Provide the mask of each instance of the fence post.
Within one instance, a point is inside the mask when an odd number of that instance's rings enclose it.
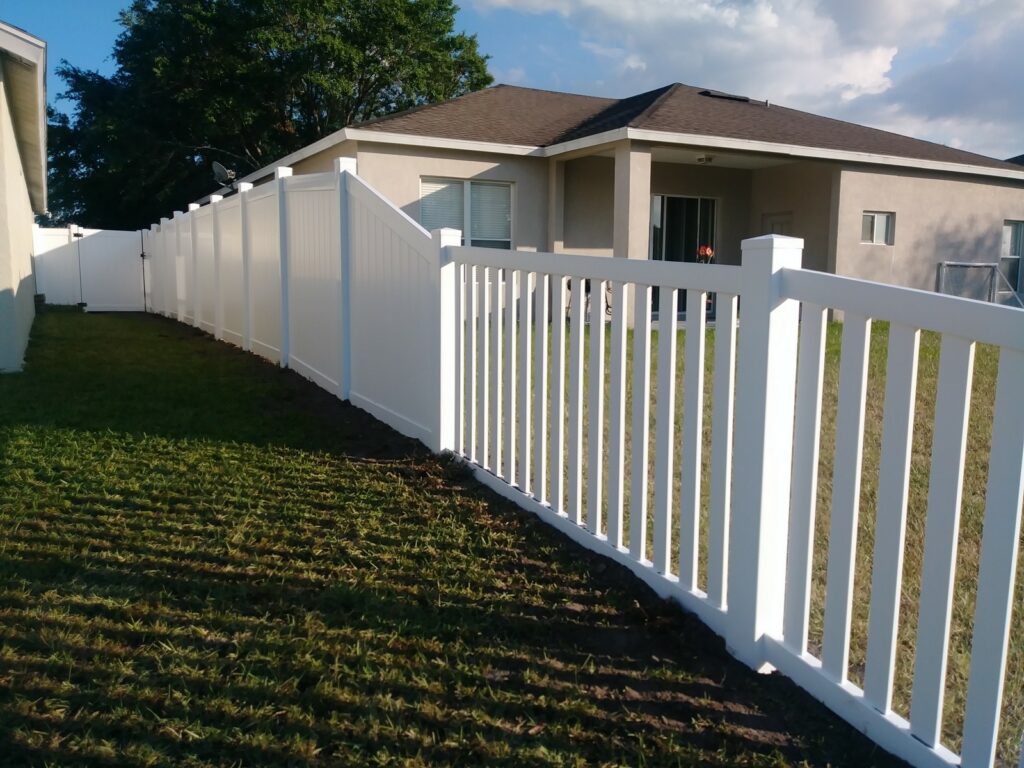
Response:
[[[168,303],[170,286],[168,278],[169,264],[173,263],[170,258],[167,227],[170,219],[161,216],[159,223],[161,250],[161,263],[160,267],[161,273],[161,313],[166,317],[171,317],[171,309]]]
[[[339,273],[339,353],[340,369],[338,397],[344,400],[348,400],[351,390],[351,311],[350,307],[351,293],[351,240],[352,236],[350,216],[349,193],[349,175],[355,175],[357,170],[357,158],[339,157],[334,160],[334,169],[337,176],[336,182],[338,199],[340,268]]]
[[[803,239],[768,235],[742,241],[742,297],[735,413],[734,492],[729,553],[727,644],[732,654],[752,668],[765,671],[771,668],[765,662],[760,639],[766,634],[781,636],[783,621],[788,520],[799,319],[799,302],[781,297],[781,269],[801,267]]]
[[[191,300],[193,313],[193,327],[201,328],[201,304],[197,249],[197,240],[198,228],[197,219],[194,212],[200,210],[200,204],[191,202],[188,207],[190,253],[189,257],[191,265],[191,284],[188,288],[188,299]]]
[[[188,300],[191,287],[185,285],[184,257],[182,253],[181,230],[182,218],[185,214],[181,211],[173,211],[175,250],[176,317],[179,322],[184,322],[186,301]]]
[[[219,203],[224,197],[220,195],[210,195],[210,201],[213,231],[213,250],[214,272],[213,294],[214,298],[214,337],[218,340],[223,340],[223,306],[221,284],[221,238],[219,212]]]
[[[240,202],[241,249],[243,280],[243,302],[242,309],[243,317],[242,346],[245,351],[251,351],[251,288],[250,267],[251,247],[249,229],[248,193],[253,188],[253,184],[248,182],[240,182],[237,186]]]
[[[289,312],[289,267],[288,244],[286,190],[286,179],[292,175],[292,169],[288,167],[277,167],[274,174],[275,182],[278,186],[279,251],[281,296],[280,303],[281,330],[280,351],[280,366],[286,369],[289,365],[290,348],[289,339],[290,335]]]
[[[456,429],[455,421],[456,367],[455,353],[456,313],[456,300],[458,288],[458,266],[450,258],[448,247],[460,245],[462,236],[459,230],[445,228],[432,231],[432,236],[439,264],[437,331],[438,344],[437,395],[437,424],[433,426],[430,449],[436,453],[454,449]]]
[[[158,225],[153,223],[149,228],[149,232],[148,243],[150,252],[148,262],[148,280],[147,284],[149,305],[154,313],[158,313],[160,309],[156,306],[157,296],[157,283],[159,279],[157,275],[159,267],[157,259],[158,255],[158,247],[157,243]],[[146,270],[146,260],[144,260],[144,270]]]

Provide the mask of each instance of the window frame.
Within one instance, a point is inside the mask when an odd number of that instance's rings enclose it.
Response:
[[[864,210],[862,213],[860,243],[870,245],[893,246],[895,242],[895,233],[896,215],[894,211],[869,210]],[[872,240],[864,240],[864,225],[865,221],[870,216],[872,220]],[[878,239],[878,226],[880,220],[888,220],[888,226],[886,227],[881,240]]]
[[[494,247],[493,245],[473,246],[474,242],[484,242],[488,243],[503,242],[508,242],[508,250],[516,250],[515,239],[516,207],[515,183],[498,179],[471,179],[452,177],[423,175],[419,180],[419,198],[420,210],[419,223],[423,226],[422,206],[424,183],[441,183],[448,184],[461,183],[463,187],[463,227],[461,244],[476,247]],[[508,188],[509,198],[509,238],[506,240],[499,238],[472,238],[472,189],[475,184]]]
[[[1003,243],[1000,251],[999,268],[1005,278],[1004,262],[1011,261],[1016,261],[1017,284],[1012,286],[1015,292],[1020,293],[1024,287],[1024,276],[1021,272],[1022,262],[1024,262],[1024,220],[1005,219],[1003,223]],[[1016,253],[1013,246],[1015,242],[1017,246]]]

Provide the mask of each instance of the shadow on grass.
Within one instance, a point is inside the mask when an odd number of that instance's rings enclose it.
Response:
[[[0,755],[3,765],[582,765],[891,765],[892,760],[783,679],[756,675],[729,659],[719,640],[690,616],[655,599],[623,571],[569,544],[531,517],[478,487],[460,469],[297,377],[160,317],[45,314],[38,318],[26,373],[0,379]]]

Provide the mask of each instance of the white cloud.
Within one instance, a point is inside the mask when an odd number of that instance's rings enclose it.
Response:
[[[901,132],[997,156],[1024,153],[1024,88],[1021,84],[1024,56],[1019,41],[1024,33],[1024,4],[1019,0],[699,0],[474,0],[477,9],[505,8],[533,14],[557,13],[579,36],[573,43],[595,58],[595,70],[585,73],[596,90],[609,95],[626,95],[677,81],[725,90]]]
[[[526,72],[523,67],[513,67],[507,70],[495,72],[495,77],[501,82],[514,85],[525,82],[527,78]]]

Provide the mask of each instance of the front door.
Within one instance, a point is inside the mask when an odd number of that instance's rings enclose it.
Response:
[[[699,262],[698,254],[703,246],[708,246],[712,249],[716,249],[717,215],[717,201],[710,198],[688,197],[664,195],[653,195],[652,199],[651,216],[650,259],[680,262]],[[678,309],[681,314],[686,311],[686,291],[679,291]],[[654,312],[658,310],[658,289],[654,288],[652,298]]]

